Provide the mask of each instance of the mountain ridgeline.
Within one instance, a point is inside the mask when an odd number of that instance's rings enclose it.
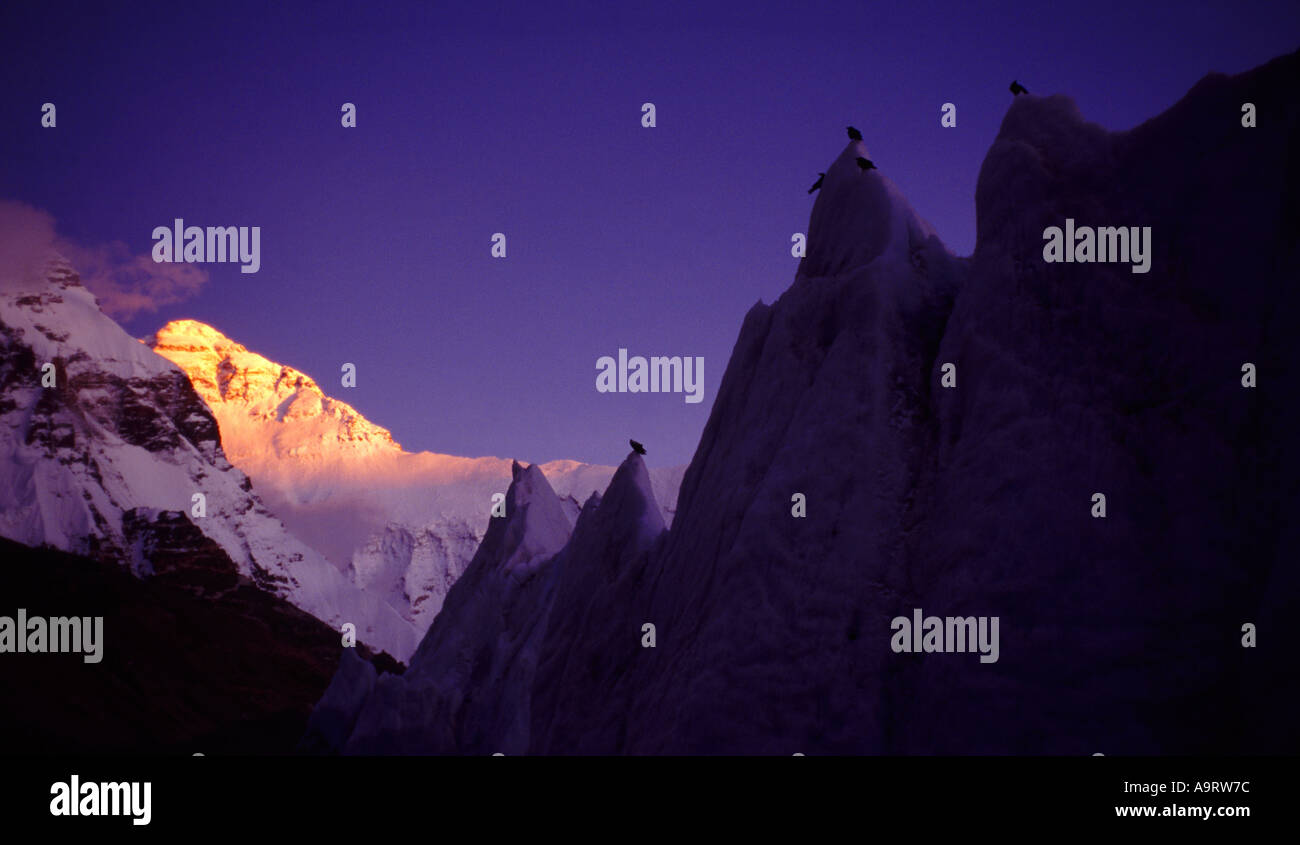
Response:
[[[220,426],[221,445],[230,463],[249,476],[266,506],[282,520],[289,531],[336,566],[356,588],[380,597],[421,635],[439,612],[448,589],[464,571],[482,539],[491,497],[504,492],[510,481],[511,460],[488,457],[474,458],[404,450],[385,429],[367,420],[352,406],[328,394],[307,374],[254,353],[210,326],[191,320],[176,320],[164,326],[144,343],[183,371]],[[582,498],[607,486],[615,468],[559,459],[542,465],[548,479],[561,493],[570,520],[576,517]],[[655,490],[666,520],[670,520],[683,467],[654,469]]]
[[[185,545],[194,556],[226,556],[240,576],[336,628],[352,621],[361,640],[402,660],[413,651],[421,632],[380,597],[349,581],[334,565],[290,533],[256,494],[248,477],[226,459],[216,419],[183,372],[127,334],[102,312],[71,266],[58,257],[39,276],[0,292],[0,535],[30,546],[47,545],[72,553],[123,564],[141,578],[157,574],[159,549]]]
[[[589,498],[568,537],[559,500],[537,468],[514,468],[506,516],[495,521],[401,677],[346,660],[320,704],[304,747],[353,753],[588,754],[1123,754],[1297,752],[1294,622],[1300,601],[1292,511],[1300,462],[1294,437],[1300,357],[1289,320],[1296,311],[1300,126],[1294,92],[1300,53],[1233,77],[1209,75],[1168,111],[1126,132],[1111,132],[1085,121],[1068,97],[1021,95],[1012,102],[977,180],[977,247],[970,258],[953,257],[883,173],[856,166],[867,147],[854,140],[827,171],[811,215],[808,253],[787,293],[747,313],[696,453],[684,476],[671,529],[665,529],[641,457],[630,453],[603,495]],[[1044,231],[1070,218],[1091,226],[1150,226],[1150,272],[1135,275],[1126,264],[1044,262]],[[914,613],[1000,619],[1000,655],[895,652],[891,620]],[[1259,128],[1241,126],[1241,105],[1256,104]],[[1257,368],[1258,388],[1243,385],[1245,363]]]

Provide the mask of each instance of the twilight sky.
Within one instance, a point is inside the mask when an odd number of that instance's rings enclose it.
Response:
[[[0,198],[18,200],[52,213],[62,236],[90,246],[118,240],[147,255],[152,230],[180,216],[189,224],[262,226],[261,271],[245,276],[235,264],[204,264],[210,278],[197,295],[123,322],[138,337],[177,317],[206,321],[253,350],[305,371],[412,449],[543,461],[564,458],[617,464],[632,436],[646,444],[651,465],[686,463],[693,453],[746,310],[759,299],[772,302],[793,280],[790,234],[805,231],[813,199],[805,191],[845,146],[845,124],[861,127],[875,162],[959,255],[973,251],[975,178],[1019,79],[1033,93],[1070,93],[1086,117],[1111,129],[1127,129],[1169,107],[1209,70],[1236,73],[1300,47],[1300,6],[1293,2],[892,3],[673,3],[321,3],[9,4],[0,12]],[[680,394],[598,394],[595,361],[621,347],[635,354],[704,356],[705,401],[687,405]],[[357,363],[358,387],[339,387],[339,366]],[[40,128],[40,105],[58,106],[58,128]],[[339,126],[343,102],[357,104],[358,128]],[[943,102],[957,104],[958,128],[938,124]],[[489,257],[494,232],[508,237],[508,258]],[[640,127],[642,102],[657,105],[657,128]]]

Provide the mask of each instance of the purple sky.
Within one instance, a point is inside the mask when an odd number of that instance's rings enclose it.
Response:
[[[236,265],[206,265],[211,278],[198,296],[124,323],[138,337],[177,317],[204,320],[256,351],[304,370],[412,449],[546,461],[560,457],[616,464],[633,436],[647,445],[652,465],[684,463],[692,456],[745,312],[759,298],[771,303],[794,279],[789,236],[805,230],[812,201],[805,191],[845,145],[844,125],[861,127],[875,161],[960,255],[973,250],[975,181],[1018,78],[1033,93],[1069,93],[1089,119],[1113,129],[1129,128],[1168,107],[1209,70],[1237,73],[1299,46],[1298,4],[1215,3],[746,3],[702,11],[699,3],[651,3],[634,12],[609,3],[528,4],[490,12],[484,4],[309,4],[221,3],[197,9],[181,4],[5,8],[0,17],[5,83],[0,89],[0,194],[47,210],[65,237],[88,244],[119,240],[147,254],[152,229],[181,215],[189,224],[262,226],[262,270],[243,276]],[[597,394],[595,361],[623,346],[635,354],[704,356],[705,402],[692,406],[673,394]],[[958,107],[958,128],[939,128],[940,105],[949,100]],[[39,127],[40,103],[58,105],[58,129]],[[358,387],[338,387],[344,360],[358,364]],[[359,128],[340,127],[340,105],[357,103]],[[509,257],[490,258],[490,237],[507,234]],[[640,105],[656,103],[658,127],[640,127]]]

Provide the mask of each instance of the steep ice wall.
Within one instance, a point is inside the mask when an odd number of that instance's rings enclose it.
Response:
[[[664,534],[663,522],[642,457],[632,452],[616,472],[604,497],[593,494],[584,506],[570,538],[561,503],[537,467],[517,468],[507,499],[507,517],[494,520],[470,567],[449,593],[445,612],[435,621],[402,677],[381,677],[377,689],[362,706],[346,749],[350,753],[525,753],[539,743],[532,735],[535,724],[548,725],[557,712],[604,712],[609,702],[573,701],[556,694],[570,689],[566,675],[587,676],[590,658],[618,661],[632,655],[638,641],[606,626],[623,618],[626,608],[604,605],[619,581],[639,571],[644,555]]]
[[[683,481],[675,525],[664,549],[634,591],[644,594],[644,620],[657,625],[658,645],[639,654],[632,671],[593,682],[627,687],[627,712],[610,721],[598,737],[560,715],[545,750],[560,753],[567,747],[642,752],[807,752],[813,739],[863,750],[882,741],[884,681],[889,672],[886,627],[897,596],[908,588],[904,540],[914,517],[910,495],[922,466],[922,447],[931,428],[932,360],[962,269],[881,171],[860,171],[854,160],[866,150],[852,143],[828,171],[809,228],[809,250],[792,287],[773,306],[755,305],[746,318],[694,459]],[[807,517],[792,517],[796,494],[806,499]]]
[[[852,226],[837,230],[844,247],[810,241],[809,257],[790,292],[771,308],[755,307],[746,321],[698,453],[687,473],[666,555],[645,575],[661,645],[631,676],[600,678],[585,693],[626,686],[627,717],[613,722],[600,741],[610,751],[1127,753],[1295,749],[1297,730],[1283,709],[1298,689],[1286,647],[1242,649],[1242,624],[1259,619],[1281,633],[1297,607],[1294,531],[1286,517],[1300,464],[1289,429],[1298,408],[1287,383],[1300,369],[1286,323],[1295,311],[1296,239],[1297,106],[1288,93],[1300,61],[1293,55],[1236,78],[1209,77],[1167,113],[1126,133],[1109,133],[1084,121],[1066,97],[1016,97],[981,173],[977,195],[979,246],[964,272],[936,250],[908,267],[887,261],[889,238]],[[1043,231],[1068,217],[1084,225],[1152,226],[1151,272],[1135,275],[1126,264],[1044,264]],[[916,609],[939,616],[1000,616],[1000,660],[982,664],[974,654],[893,654],[888,621]],[[864,290],[845,277],[809,278],[807,272],[857,268],[865,258],[888,273]],[[878,195],[857,184],[863,205],[838,212],[833,221],[885,220]],[[1249,360],[1283,383],[1273,390],[1242,388],[1241,367]],[[1275,121],[1267,133],[1240,127],[1242,102],[1253,102]],[[842,157],[826,179],[827,202],[842,203],[844,171]],[[959,277],[950,315],[932,282]],[[575,726],[541,751],[592,741]],[[808,518],[790,518],[789,496],[808,493]],[[1109,496],[1106,519],[1090,517],[1094,492]],[[944,363],[956,365],[957,387],[939,388]]]
[[[960,365],[960,389],[936,392],[937,431],[927,476],[916,492],[925,516],[910,539],[908,558],[928,611],[1001,614],[1003,653],[995,671],[963,661],[917,660],[897,685],[899,702],[928,714],[925,720],[894,717],[900,728],[893,747],[919,751],[1189,753],[1295,748],[1296,733],[1280,702],[1296,700],[1296,671],[1278,641],[1251,651],[1240,644],[1244,622],[1284,635],[1297,608],[1295,532],[1287,513],[1296,501],[1295,392],[1286,387],[1300,371],[1293,330],[1297,268],[1298,107],[1290,91],[1300,62],[1294,54],[1237,77],[1208,76],[1167,112],[1127,132],[1110,133],[1085,121],[1067,97],[1016,97],[981,171],[977,191],[978,243],[969,278],[956,300],[937,358]],[[1047,264],[1042,260],[1043,230],[1070,217],[1080,226],[1151,226],[1151,271],[1135,275],[1127,264]],[[1267,127],[1244,129],[1239,121],[1244,101],[1270,115]],[[1260,370],[1259,388],[1242,388],[1242,365],[1250,361]],[[1105,519],[1091,517],[1093,493],[1107,495]]]
[[[1066,97],[1015,97],[982,170],[977,191],[978,243],[971,259],[953,258],[880,172],[856,169],[867,148],[853,143],[830,168],[812,215],[808,253],[792,286],[774,305],[755,305],[745,319],[667,534],[636,530],[636,467],[625,462],[600,506],[587,505],[565,550],[539,567],[532,591],[443,612],[445,630],[482,631],[479,619],[512,619],[510,636],[476,638],[473,649],[425,638],[422,659],[490,669],[462,673],[438,694],[456,710],[433,742],[427,729],[401,735],[384,724],[416,724],[428,701],[367,702],[369,731],[350,751],[379,747],[516,753],[1101,753],[1295,752],[1300,736],[1290,712],[1299,691],[1288,635],[1300,601],[1292,520],[1300,458],[1292,436],[1300,352],[1290,339],[1300,243],[1300,108],[1292,95],[1300,53],[1235,77],[1209,76],[1168,112],[1125,133],[1089,125]],[[1043,230],[1068,218],[1089,226],[1151,226],[1151,272],[1135,275],[1127,264],[1045,264]],[[998,661],[973,653],[894,653],[891,619],[924,615],[999,618]],[[1249,130],[1239,124],[1241,102],[1254,102],[1269,121]],[[1258,625],[1258,647],[1241,648],[1242,624]],[[1243,363],[1258,367],[1259,387],[1242,387]],[[1106,518],[1093,518],[1094,492],[1107,495]],[[641,647],[645,623],[656,626],[655,648]],[[955,387],[940,386],[945,364],[954,365]],[[498,679],[516,679],[504,699]],[[515,717],[503,728],[500,701]]]
[[[465,573],[449,590],[444,611],[433,623],[402,676],[381,676],[373,693],[361,705],[346,749],[353,753],[452,753],[472,750],[518,754],[528,746],[528,704],[531,692],[533,657],[549,614],[551,560],[569,538],[569,523],[558,498],[537,465],[525,468],[515,463],[506,499],[506,516],[492,519],[483,541]]]

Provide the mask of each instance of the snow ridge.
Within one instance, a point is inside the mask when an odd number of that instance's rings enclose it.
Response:
[[[63,550],[129,562],[138,575],[150,574],[141,546],[149,543],[149,525],[173,514],[189,520],[228,555],[241,574],[331,625],[356,624],[359,638],[402,659],[413,650],[417,636],[414,627],[381,601],[350,583],[320,555],[289,534],[253,492],[247,477],[228,462],[221,446],[217,424],[183,372],[128,335],[102,312],[66,261],[55,258],[42,285],[7,284],[0,296],[0,485],[0,534],[28,545],[49,544]],[[191,516],[195,493],[205,496],[206,516]],[[53,365],[55,387],[42,387],[43,365]]]
[[[377,594],[422,633],[441,609],[448,590],[469,564],[488,526],[493,494],[504,493],[512,480],[512,461],[499,458],[468,458],[436,453],[404,451],[387,430],[368,421],[350,405],[326,395],[309,375],[251,352],[212,327],[194,320],[177,320],[164,326],[144,342],[184,370],[217,419],[226,456],[250,477],[270,509],[282,518],[290,531],[331,560],[356,586]],[[608,485],[615,469],[560,459],[539,468],[562,497],[571,524],[577,513],[577,501]],[[654,469],[651,477],[664,521],[670,520],[684,467]]]

